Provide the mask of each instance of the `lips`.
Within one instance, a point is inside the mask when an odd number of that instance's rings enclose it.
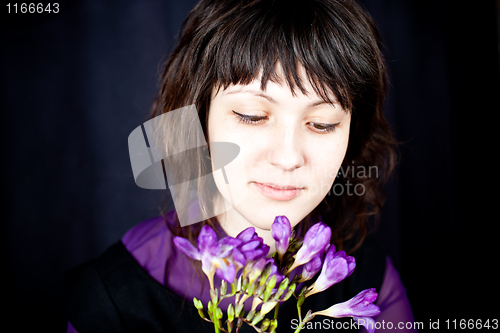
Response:
[[[303,189],[295,186],[275,184],[273,183],[264,183],[252,182],[260,192],[262,194],[267,197],[271,199],[282,201],[286,201],[291,200],[300,194]]]

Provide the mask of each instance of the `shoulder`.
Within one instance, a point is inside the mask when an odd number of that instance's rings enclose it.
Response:
[[[174,212],[172,211],[163,216],[157,216],[146,220],[140,223],[126,232],[122,239],[122,241],[128,250],[132,252],[140,248],[148,245],[152,243],[157,243],[164,239],[170,238],[171,234],[170,229],[173,224],[174,217],[173,216]]]
[[[406,295],[406,290],[401,280],[398,272],[392,263],[391,259],[388,257],[386,257],[386,268],[383,283],[379,294],[378,303],[381,305],[387,306],[396,301],[403,296]]]
[[[380,315],[376,319],[377,322],[384,322],[388,323],[391,322],[394,327],[401,322],[407,323],[414,322],[414,319],[410,303],[407,296],[405,288],[400,278],[399,274],[393,265],[389,257],[386,257],[387,263],[383,283],[378,296],[376,303],[379,307],[381,311]],[[413,326],[411,330],[407,328],[407,332],[416,332],[416,330]]]
[[[166,265],[172,253],[172,240],[173,236],[170,228],[173,223],[173,211],[164,216],[159,216],[146,220],[129,230],[122,238],[122,242],[127,250],[138,263],[143,268],[159,283],[164,284],[165,272]]]

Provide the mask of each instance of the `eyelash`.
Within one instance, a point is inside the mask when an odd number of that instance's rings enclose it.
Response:
[[[265,121],[268,117],[264,117],[256,116],[241,114],[233,110],[232,110],[235,115],[236,115],[238,120],[243,123],[252,125],[256,125]],[[339,122],[334,124],[324,123],[311,123],[314,131],[318,132],[319,133],[327,133],[332,132],[336,129],[335,128],[341,123]],[[313,127],[318,126],[322,128]]]
[[[255,125],[263,122],[269,117],[264,117],[256,116],[241,114],[233,110],[233,113],[235,113],[239,121],[245,123]]]
[[[341,122],[333,124],[314,123],[313,123],[314,125],[322,127],[322,129],[315,128],[315,131],[317,131],[321,133],[324,133],[333,132],[335,129],[340,123]]]

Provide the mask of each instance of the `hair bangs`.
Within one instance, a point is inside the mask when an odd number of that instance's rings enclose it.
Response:
[[[351,110],[351,101],[348,80],[342,80],[345,74],[332,70],[341,66],[332,66],[332,62],[338,63],[339,56],[336,48],[332,48],[331,43],[325,42],[326,33],[321,17],[316,15],[319,5],[314,1],[309,2],[283,1],[262,1],[249,6],[234,11],[224,22],[224,26],[219,28],[222,33],[218,38],[214,38],[205,50],[205,61],[211,61],[218,87],[225,89],[231,85],[241,84],[246,85],[260,78],[261,82],[261,89],[265,90],[268,81],[280,84],[287,84],[295,96],[297,88],[306,96],[309,92],[304,88],[303,78],[307,79],[313,88],[315,93],[328,103],[333,104],[337,100],[345,110]]]

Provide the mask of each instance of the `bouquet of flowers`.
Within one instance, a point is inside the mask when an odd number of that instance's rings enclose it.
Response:
[[[375,332],[373,316],[380,314],[379,308],[373,303],[378,295],[374,288],[361,291],[358,295],[347,301],[314,313],[310,310],[302,317],[302,305],[307,297],[325,290],[349,276],[356,266],[355,259],[342,251],[337,251],[334,245],[330,244],[331,229],[320,221],[309,229],[303,238],[296,237],[286,216],[277,216],[272,226],[272,236],[276,242],[276,251],[272,257],[267,256],[270,249],[256,233],[253,227],[247,228],[235,238],[227,236],[218,241],[215,231],[208,225],[203,226],[198,237],[197,249],[186,238],[174,237],[175,246],[192,259],[201,261],[202,270],[209,280],[211,300],[205,306],[199,299],[193,298],[194,305],[203,319],[214,324],[215,332],[232,332],[234,327],[237,333],[244,322],[259,332],[275,332],[278,324],[277,317],[280,303],[287,301],[292,295],[297,299],[298,325],[295,333],[299,332],[305,324],[318,315],[337,318],[344,317],[353,317],[357,324],[362,325],[371,333]],[[297,286],[302,282],[312,279],[319,272],[319,276],[313,284],[296,292]],[[221,301],[226,298],[234,298],[227,308],[225,316],[219,306]],[[253,297],[251,310],[245,313],[244,302]],[[214,273],[221,279],[221,284],[217,289],[214,285]],[[298,266],[302,266],[301,273],[295,272]],[[265,316],[274,309],[274,316]]]

